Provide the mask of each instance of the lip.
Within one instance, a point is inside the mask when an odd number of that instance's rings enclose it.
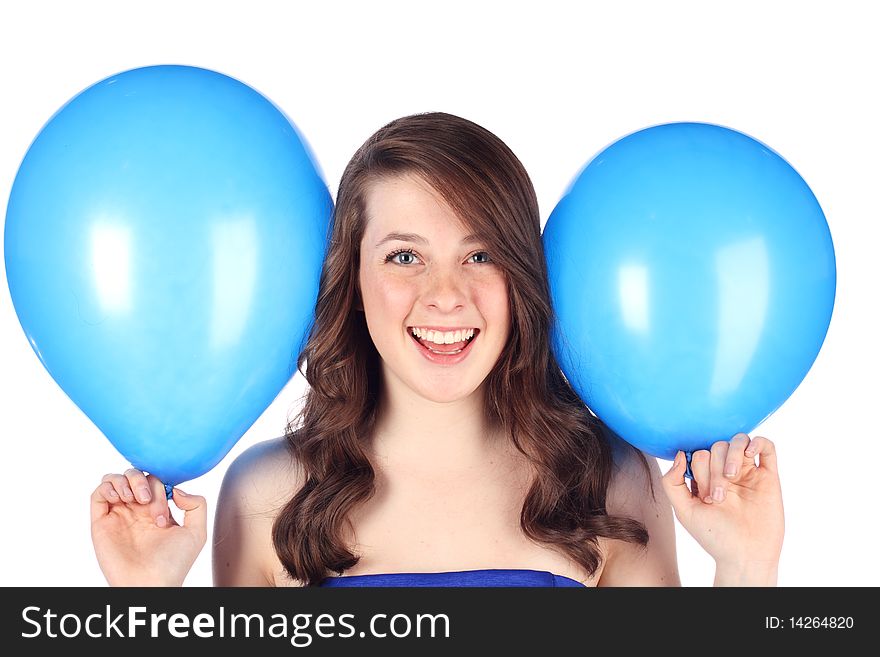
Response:
[[[440,365],[454,365],[459,363],[465,359],[470,352],[472,345],[480,335],[480,330],[477,329],[474,336],[466,345],[462,350],[455,354],[448,355],[435,353],[423,345],[419,340],[414,337],[409,329],[407,331],[411,341],[422,356],[432,363]]]
[[[440,331],[445,333],[450,331],[467,330],[473,328],[478,331],[479,330],[472,326],[462,327],[463,326],[455,327],[446,327],[432,326],[420,325],[416,324],[408,327],[409,331],[413,328],[418,328],[426,330]]]

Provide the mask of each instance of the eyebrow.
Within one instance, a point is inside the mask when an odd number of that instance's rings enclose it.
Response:
[[[411,233],[391,232],[376,244],[376,247],[391,241],[402,241],[413,242],[425,245],[428,245],[428,240],[417,234]],[[482,242],[482,240],[475,234],[468,234],[461,240],[461,244]]]

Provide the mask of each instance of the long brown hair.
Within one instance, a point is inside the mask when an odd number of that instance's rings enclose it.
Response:
[[[310,386],[301,412],[287,425],[286,436],[294,458],[306,474],[304,484],[277,516],[272,530],[275,549],[289,576],[308,585],[318,585],[328,570],[341,574],[360,560],[347,546],[344,528],[349,512],[373,496],[375,472],[362,446],[375,424],[380,386],[379,355],[371,341],[363,312],[357,312],[360,245],[365,227],[367,189],[378,179],[408,174],[418,175],[444,198],[470,231],[481,236],[507,280],[511,325],[509,342],[486,380],[486,419],[497,424],[537,471],[521,510],[521,528],[527,537],[563,552],[593,575],[601,563],[598,536],[646,545],[649,537],[643,524],[629,518],[608,516],[605,506],[613,466],[612,445],[602,426],[577,396],[564,377],[551,350],[552,307],[536,196],[527,172],[511,150],[492,133],[470,121],[444,113],[426,113],[399,118],[374,133],[353,156],[341,178],[312,329],[297,364]]]

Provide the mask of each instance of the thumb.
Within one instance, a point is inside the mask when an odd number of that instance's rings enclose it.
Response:
[[[686,458],[683,451],[678,451],[673,462],[673,466],[670,469],[662,478],[663,488],[675,511],[676,515],[680,516],[684,510],[690,507],[696,500],[685,482],[686,462]]]
[[[173,500],[177,507],[184,511],[183,526],[189,529],[194,530],[201,535],[206,535],[207,527],[207,504],[204,497],[196,495],[190,495],[175,487],[173,490]]]

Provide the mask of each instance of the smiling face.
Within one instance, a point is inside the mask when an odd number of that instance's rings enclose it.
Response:
[[[366,321],[372,340],[381,358],[384,378],[390,385],[401,383],[422,397],[438,403],[460,400],[479,388],[498,360],[509,338],[510,322],[506,277],[477,236],[471,236],[444,199],[419,177],[408,175],[381,179],[371,184],[366,196],[366,225],[360,248],[359,284]]]

